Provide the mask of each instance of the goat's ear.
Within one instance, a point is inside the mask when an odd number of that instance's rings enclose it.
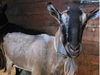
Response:
[[[87,14],[87,18],[90,19],[94,19],[98,17],[99,15],[99,7],[95,8],[94,10]]]
[[[5,12],[7,8],[7,4],[5,4],[2,8],[3,11]]]
[[[53,5],[50,1],[47,6],[47,8],[51,16],[52,16],[59,22],[60,22],[61,14]]]

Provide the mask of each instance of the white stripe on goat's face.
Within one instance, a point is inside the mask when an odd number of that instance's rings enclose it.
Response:
[[[99,9],[98,8],[87,14],[83,12],[81,8],[77,7],[68,7],[68,10],[67,10],[63,12],[62,13],[57,10],[52,4],[53,3],[49,3],[47,7],[50,14],[52,16],[56,19],[58,19],[56,20],[60,23],[61,35],[61,41],[65,48],[68,55],[69,56],[73,58],[79,56],[81,49],[81,43],[83,31],[88,20],[95,17],[95,18],[99,15],[98,12]]]

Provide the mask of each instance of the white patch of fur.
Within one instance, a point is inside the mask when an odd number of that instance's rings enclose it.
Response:
[[[86,20],[86,14],[84,12],[80,18],[81,22],[82,20],[82,24],[84,24]]]
[[[46,34],[42,34],[39,36],[42,36],[44,38],[45,42],[48,42],[51,37],[52,37],[54,36],[50,36]]]
[[[18,40],[21,41],[19,40],[23,40],[23,36],[25,40],[26,39],[29,39],[30,37],[33,38],[36,36],[33,36],[21,33],[20,32],[18,33],[14,32],[16,33],[8,33],[4,38],[4,40],[8,38],[10,39],[16,40],[14,41]],[[13,39],[13,38],[14,38],[15,39]],[[20,39],[19,39],[19,38],[20,38]]]
[[[50,38],[50,37],[53,37],[46,34],[41,34],[41,35],[27,35],[27,34],[24,34],[19,32],[19,33],[14,32],[14,33],[8,33],[4,39],[4,41],[5,39],[9,38],[10,40],[13,40],[13,41],[18,41],[18,42],[23,41],[24,42],[25,41],[26,42],[27,39],[30,39],[29,42],[30,40],[35,38],[35,36],[42,37],[45,41],[47,43]],[[24,40],[24,41],[23,41]]]
[[[71,58],[67,57],[67,58],[64,65],[64,75],[74,75],[76,70],[77,70],[77,65],[74,60],[75,59]]]
[[[65,25],[67,25],[69,21],[69,16],[65,13],[63,13],[62,16],[62,20]]]
[[[67,55],[66,51],[64,47],[61,42],[59,44],[57,49],[56,42],[56,38],[54,38],[54,45],[55,51],[59,53],[60,52],[62,54]]]
[[[66,15],[64,14],[62,14],[62,20],[65,25],[66,23]]]

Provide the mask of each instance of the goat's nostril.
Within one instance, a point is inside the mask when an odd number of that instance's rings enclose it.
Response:
[[[69,45],[69,49],[70,48],[73,50],[74,49],[72,45]]]
[[[75,47],[75,50],[79,50],[80,48],[79,44],[78,46]]]

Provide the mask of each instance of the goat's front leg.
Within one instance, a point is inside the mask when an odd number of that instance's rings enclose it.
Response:
[[[7,58],[7,62],[6,65],[8,73],[8,75],[11,75],[11,73],[12,61],[9,60],[11,59]]]

